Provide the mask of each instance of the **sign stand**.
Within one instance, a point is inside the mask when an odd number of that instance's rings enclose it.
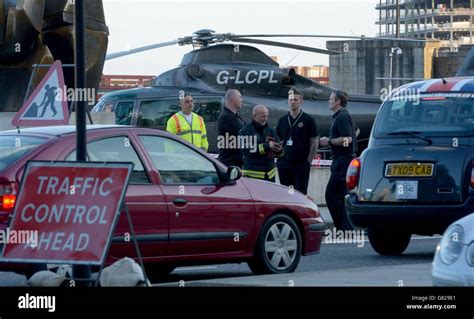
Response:
[[[139,261],[140,267],[143,272],[145,283],[146,284],[148,283],[148,279],[143,262],[137,239],[136,238],[134,229],[133,224],[130,213],[126,204],[124,204],[124,207],[133,241],[136,253]],[[90,283],[94,282],[94,287],[98,287],[100,282],[100,278],[105,265],[105,260],[101,265],[96,279],[70,278],[71,281],[90,282]],[[107,256],[110,249],[111,242],[110,242],[106,252]]]
[[[148,281],[148,280],[145,269],[142,256],[141,255],[137,239],[135,235],[135,231],[133,225],[130,213],[125,203],[125,210],[130,228],[130,230],[132,235],[135,248],[139,262],[140,265],[142,269],[145,281],[145,285],[147,285]]]
[[[124,202],[124,208],[127,218],[127,219],[130,229],[131,234],[138,260],[144,276],[145,284],[149,283],[148,282],[148,279],[143,262],[137,239],[136,240],[135,232],[133,224],[130,213],[126,204]],[[105,265],[105,259],[104,262],[101,264],[99,272],[94,284],[95,287],[98,287],[101,275]],[[112,241],[110,241],[109,246],[106,251],[106,255],[108,255]],[[91,282],[95,280],[90,279],[85,279],[85,280],[85,281],[89,281]],[[84,280],[84,279],[78,279],[80,280]],[[70,279],[73,280],[75,279]]]

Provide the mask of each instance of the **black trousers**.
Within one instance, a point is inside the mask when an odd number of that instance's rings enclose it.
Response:
[[[327,186],[325,194],[326,203],[334,223],[334,226],[339,230],[352,230],[353,228],[348,217],[346,213],[344,201],[344,196],[348,193],[345,181],[340,178],[337,174],[332,173]]]
[[[299,165],[295,165],[284,167],[278,167],[279,180],[281,184],[289,187],[293,186],[293,188],[299,191],[304,194],[307,194],[308,185],[310,173],[310,169],[311,167],[309,163],[302,163]]]

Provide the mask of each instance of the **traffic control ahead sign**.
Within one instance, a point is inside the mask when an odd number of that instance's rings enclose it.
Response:
[[[6,262],[58,263],[100,265],[104,262],[126,191],[130,174],[133,167],[133,163],[98,163],[88,162],[84,163],[66,162],[29,162],[23,178],[15,207],[10,229],[19,233],[31,234],[29,242],[15,243],[8,243],[4,245],[2,256]]]

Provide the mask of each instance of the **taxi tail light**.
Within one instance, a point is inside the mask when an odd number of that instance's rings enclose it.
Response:
[[[352,160],[348,168],[346,176],[346,185],[349,190],[353,190],[357,185],[359,181],[360,170],[361,164],[359,158],[357,158]]]
[[[474,187],[474,167],[472,167],[471,170],[471,175],[470,184],[473,189]]]
[[[18,184],[0,180],[0,223],[6,223],[8,220],[10,215],[13,211],[17,195],[17,185]]]

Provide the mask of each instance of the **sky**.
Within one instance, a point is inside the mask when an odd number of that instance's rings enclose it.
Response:
[[[375,24],[377,13],[374,7],[379,0],[296,0],[292,1],[248,0],[233,1],[229,0],[173,0],[103,0],[106,20],[110,32],[108,53],[116,52],[147,45],[174,40],[189,35],[200,29],[210,29],[220,33],[249,34],[277,34],[286,33],[300,34],[359,35],[375,36],[378,29]],[[111,60],[105,63],[104,74],[156,75],[178,66],[183,55],[192,50],[192,46],[181,47],[176,45]],[[281,67],[287,64],[305,66],[328,65],[329,58],[325,55],[282,48],[254,45],[270,56],[278,56]],[[273,38],[273,40],[321,48],[326,48],[325,40],[319,39],[283,38]]]

